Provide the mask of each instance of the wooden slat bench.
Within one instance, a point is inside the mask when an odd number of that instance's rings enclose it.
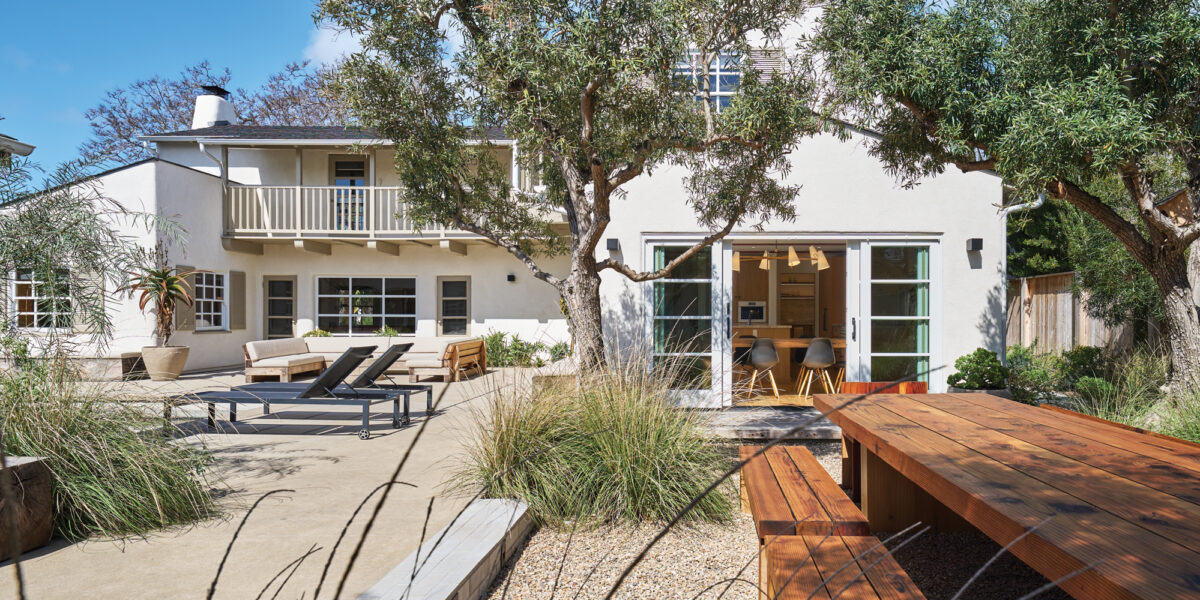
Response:
[[[410,382],[418,382],[421,376],[440,375],[445,382],[458,381],[464,372],[487,373],[486,345],[482,339],[474,338],[466,340],[448,342],[443,352],[435,356],[415,358],[406,361],[410,376]]]
[[[869,535],[869,530],[866,517],[839,487],[807,448],[799,446],[775,446],[743,466],[741,479],[744,505],[753,517],[760,540],[777,535],[825,535],[852,536]],[[761,447],[744,446],[739,449],[740,460],[746,460]]]
[[[787,536],[774,539],[766,549],[767,563],[766,591],[768,598],[786,600],[829,599],[833,597],[846,600],[877,599],[924,599],[923,595],[895,560],[874,536]]]

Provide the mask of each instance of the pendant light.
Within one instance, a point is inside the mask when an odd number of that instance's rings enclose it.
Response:
[[[739,251],[734,251],[733,254],[732,270],[736,272],[740,272],[740,267],[741,257]]]
[[[815,247],[810,245],[809,248],[809,255],[810,259],[816,266],[818,271],[830,268],[830,266],[823,252]]]
[[[793,246],[788,245],[788,266],[793,267],[800,264],[800,260]]]
[[[759,266],[760,270],[770,270],[770,266],[771,256],[769,252],[764,252],[761,260]]]

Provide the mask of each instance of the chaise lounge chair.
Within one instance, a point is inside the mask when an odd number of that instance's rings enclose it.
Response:
[[[433,416],[433,384],[423,384],[379,383],[379,379],[386,376],[387,370],[405,354],[414,344],[406,343],[391,346],[349,384],[341,383],[333,391],[346,396],[356,391],[395,391],[403,394],[404,400],[403,422],[406,426],[410,422],[409,411],[409,399],[412,394],[423,392],[427,394],[426,417]],[[309,384],[301,382],[294,383],[286,382],[262,382],[235,386],[235,390],[251,392],[293,392],[305,389]]]
[[[359,438],[365,440],[370,437],[369,425],[370,407],[376,404],[389,401],[393,402],[392,426],[397,429],[403,425],[400,415],[400,398],[404,395],[406,400],[411,391],[401,390],[357,390],[339,386],[347,376],[365,360],[375,350],[374,346],[350,348],[311,383],[298,390],[270,391],[266,390],[252,391],[233,389],[226,391],[209,391],[186,394],[185,398],[194,399],[208,404],[208,427],[215,430],[215,405],[219,402],[227,402],[230,406],[230,423],[237,422],[237,402],[259,402],[264,406],[264,414],[270,414],[270,403],[306,405],[329,405],[342,406],[360,404],[362,408],[362,427],[359,432]]]

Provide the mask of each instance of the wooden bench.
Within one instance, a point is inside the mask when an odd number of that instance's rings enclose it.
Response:
[[[807,448],[799,446],[774,446],[745,465],[741,474],[743,506],[753,517],[760,541],[776,535],[825,535],[852,536],[869,535],[869,530],[866,517],[840,488]],[[739,451],[739,458],[744,461],[761,448],[756,446],[742,446]]]
[[[832,597],[848,600],[887,598],[892,599],[924,599],[923,595],[895,560],[874,536],[788,536],[774,539],[766,548],[768,566],[765,589],[767,598],[786,600],[828,599]]]
[[[291,382],[294,376],[303,373],[311,373],[320,374],[326,366],[325,357],[308,352],[306,342],[301,338],[284,339],[249,342],[242,345],[245,364],[244,371],[247,384],[266,378],[276,378],[280,382]]]
[[[444,353],[431,362],[424,359],[413,359],[406,362],[410,376],[410,382],[417,382],[422,375],[441,375],[446,382],[458,381],[463,372],[476,371],[481,374],[487,373],[486,345],[482,339],[472,339],[467,341],[453,342],[447,345]]]

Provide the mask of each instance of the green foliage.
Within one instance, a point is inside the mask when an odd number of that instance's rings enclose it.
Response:
[[[531,342],[523,340],[516,334],[509,335],[498,331],[492,331],[483,337],[485,344],[489,364],[498,367],[539,367],[546,363],[542,357],[547,351],[546,345],[540,342]]]
[[[1157,430],[1161,433],[1194,442],[1200,443],[1200,398],[1194,395],[1190,395],[1179,400],[1171,406],[1170,410],[1163,418]]]
[[[199,271],[182,272],[168,265],[165,253],[156,252],[152,258],[155,264],[146,265],[130,275],[130,282],[122,289],[133,294],[139,294],[139,309],[145,313],[150,306],[155,316],[155,331],[157,339],[162,346],[167,346],[173,332],[175,312],[178,304],[191,306],[193,302],[190,285],[186,279]]]
[[[204,467],[212,461],[208,451],[191,444],[176,444],[160,433],[166,424],[156,413],[160,407],[145,410],[122,404],[122,400],[99,386],[91,387],[77,379],[69,362],[61,357],[27,362],[19,367],[0,371],[0,422],[4,423],[2,443],[7,456],[46,456],[52,474],[56,533],[73,540],[95,535],[106,537],[142,535],[167,526],[190,523],[214,514],[216,509],[210,495]]]
[[[960,357],[955,361],[956,372],[948,376],[947,383],[951,386],[966,389],[1000,389],[1005,387],[1005,379],[1008,373],[1005,367],[998,358],[995,353],[984,348],[979,348],[971,354]]]
[[[332,333],[328,331],[317,328],[302,334],[301,338],[316,337],[332,337]]]
[[[385,325],[373,333],[377,336],[388,337],[394,337],[400,335],[399,331],[389,326]]]
[[[1009,250],[1007,256],[1007,269],[1009,276],[1024,277],[1072,271],[1073,267],[1067,244],[1064,244],[1062,214],[1070,206],[1050,200],[1037,209],[1012,215],[1007,219],[1007,237]]]
[[[557,526],[573,520],[588,524],[622,522],[638,524],[670,519],[722,473],[728,462],[722,451],[705,437],[699,414],[676,408],[670,389],[674,374],[648,369],[644,361],[631,360],[612,365],[603,371],[531,391],[501,391],[489,396],[490,405],[477,413],[475,426],[468,440],[468,461],[456,478],[470,487],[481,488],[484,496],[517,498],[527,502],[537,521]],[[734,491],[725,485],[704,498],[685,518],[702,521],[726,521],[731,517]]]
[[[1065,387],[1077,387],[1079,381],[1085,378],[1098,378],[1105,379],[1111,376],[1112,364],[1112,358],[1105,348],[1089,346],[1078,346],[1062,353],[1062,360],[1060,376]]]
[[[1097,377],[1085,376],[1076,381],[1075,388],[1080,401],[1094,404],[1104,402],[1111,398],[1116,394],[1117,390],[1116,386],[1105,380]]]
[[[550,360],[551,362],[555,362],[566,359],[570,354],[570,347],[568,343],[560,341],[550,346],[549,350]]]
[[[1059,389],[1061,380],[1059,374],[1060,359],[1052,354],[1038,354],[1034,346],[1029,347],[1013,346],[1008,348],[1006,359],[1008,370],[1008,387],[1014,400],[1029,404],[1036,404],[1053,401],[1055,397],[1055,390]]]

